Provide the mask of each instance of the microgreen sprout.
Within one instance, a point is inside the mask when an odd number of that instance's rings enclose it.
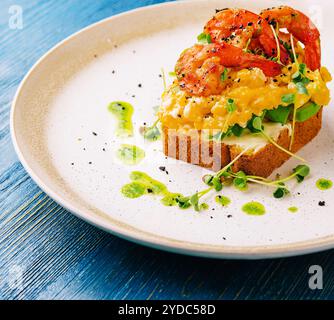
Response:
[[[158,127],[158,123],[161,121],[158,119],[153,123],[153,125],[148,127],[144,126],[143,125],[140,129],[140,131],[143,136],[145,140],[151,141],[155,141],[159,139],[161,135],[161,133]]]
[[[251,42],[252,38],[249,38],[244,49],[242,50],[245,52],[249,52],[249,50],[248,49]]]
[[[225,81],[227,79],[228,71],[228,70],[225,66],[223,73],[221,75],[221,81]]]
[[[273,26],[274,25],[270,25],[271,28],[274,35],[277,47],[277,55],[276,59],[279,64],[282,64],[281,59],[281,53],[279,41],[277,34]]]
[[[234,187],[239,190],[244,191],[248,189],[248,184],[253,183],[269,187],[272,187],[276,189],[273,194],[276,199],[282,198],[290,193],[285,183],[292,180],[296,178],[297,182],[300,183],[310,174],[310,168],[305,165],[300,165],[293,169],[292,174],[287,177],[282,179],[272,180],[267,179],[259,176],[247,175],[245,172],[241,171],[235,173],[231,169],[232,164],[228,165],[230,166],[224,168],[218,172],[214,175],[207,175],[203,177],[203,181],[213,189],[219,192],[222,188],[222,186],[216,190],[216,182],[213,182],[218,179],[222,181],[229,179],[232,179]]]
[[[230,120],[232,113],[236,111],[237,110],[237,106],[234,101],[233,99],[229,98],[226,103],[225,108],[227,110],[228,114],[225,121],[223,128],[223,132],[227,131],[228,127],[228,123]]]
[[[298,93],[308,95],[308,91],[304,83],[302,82],[297,82],[296,85],[298,92]]]
[[[294,93],[288,93],[290,94],[286,94],[281,97],[282,102],[287,104],[291,104],[295,102],[295,97],[296,97]]]
[[[232,132],[236,137],[240,137],[242,134],[244,130],[244,128],[237,124],[235,124],[231,129]]]
[[[283,198],[286,195],[290,194],[290,192],[286,187],[284,183],[278,183],[278,187],[276,191],[273,194],[273,196],[277,199]]]
[[[233,99],[228,99],[227,103],[225,107],[229,113],[231,113],[235,111],[237,109],[237,105],[235,103]]]
[[[280,145],[265,132],[264,129],[262,122],[262,118],[260,117],[255,117],[252,122],[252,124],[253,128],[259,132],[272,144],[282,151],[295,158],[303,162],[307,162],[304,159],[286,149]]]
[[[212,43],[212,40],[210,34],[202,33],[198,35],[197,38],[198,42],[202,44],[208,44]]]
[[[247,175],[242,171],[239,171],[235,176],[234,180],[233,181],[234,187],[241,191],[244,191],[248,189],[247,179]]]
[[[308,95],[308,91],[306,87],[306,86],[310,81],[310,79],[309,78],[305,76],[306,65],[303,63],[299,64],[298,65],[298,71],[297,71],[291,76],[292,80],[295,84],[299,93]]]
[[[303,63],[299,64],[296,58],[295,59],[295,61],[298,67],[298,71],[297,71],[291,76],[292,80],[295,84],[298,92],[300,94],[309,95],[309,93],[306,87],[306,86],[310,81],[310,79],[306,77],[305,73],[306,67],[307,66]],[[289,150],[291,150],[294,142],[295,129],[297,110],[296,105],[294,105],[294,109],[292,123],[292,131],[290,143],[289,148]],[[291,39],[293,46],[293,36]],[[295,57],[295,52],[294,51],[294,55]]]
[[[198,192],[188,197],[177,197],[176,201],[180,209],[186,209],[190,207],[193,207],[195,211],[199,211],[206,210],[209,206],[205,203],[199,203],[200,199],[214,188],[212,187],[209,188],[204,190],[200,192]]]
[[[290,40],[292,52],[293,54],[294,61],[299,67],[299,64],[295,50],[294,41],[293,35],[291,33],[290,36]]]
[[[165,69],[161,68],[161,71],[163,83],[164,91],[168,90],[167,89],[166,75],[164,70]]]

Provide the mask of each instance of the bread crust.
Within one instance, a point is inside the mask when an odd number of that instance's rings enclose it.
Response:
[[[216,171],[222,168],[228,164],[239,155],[242,150],[236,145],[227,145],[223,143],[213,141],[209,141],[202,139],[200,131],[194,130],[190,132],[184,133],[174,130],[170,130],[166,127],[163,127],[163,151],[167,156]],[[249,175],[254,175],[263,177],[267,177],[271,175],[273,171],[283,165],[290,157],[290,156],[273,145],[273,144],[269,143],[256,152],[251,154],[245,154],[238,159],[232,167],[233,172],[243,171]],[[295,129],[295,138],[292,147],[292,152],[296,152],[312,140],[317,136],[322,126],[322,108],[316,115],[304,122],[297,122]],[[283,129],[276,140],[276,142],[288,150],[290,143],[290,137],[288,129]]]

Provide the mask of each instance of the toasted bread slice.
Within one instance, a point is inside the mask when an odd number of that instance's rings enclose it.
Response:
[[[206,168],[217,171],[227,165],[241,153],[243,149],[239,145],[227,144],[220,142],[206,140],[202,138],[202,133],[196,130],[188,131],[185,133],[163,127],[163,146],[164,152],[167,156]],[[246,153],[235,162],[232,168],[234,172],[243,171],[247,174],[264,177],[270,176],[273,171],[283,165],[291,156],[282,151],[272,144],[269,143],[259,149],[251,153]],[[294,142],[292,146],[292,152],[296,152],[318,135],[322,125],[322,108],[316,115],[304,122],[296,122]],[[275,140],[278,144],[287,149],[289,148],[291,138],[289,129],[284,126]]]

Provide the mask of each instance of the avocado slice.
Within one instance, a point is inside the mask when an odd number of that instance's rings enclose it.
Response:
[[[318,113],[321,108],[321,106],[320,106],[315,103],[311,101],[307,103],[302,107],[300,108],[296,111],[296,121],[301,122],[303,122],[309,119]]]
[[[280,123],[283,125],[284,125],[288,122],[289,118],[290,115],[293,109],[293,105],[290,105],[286,107],[282,106],[278,106],[278,108],[271,110],[267,110],[266,114],[266,118],[273,122]]]

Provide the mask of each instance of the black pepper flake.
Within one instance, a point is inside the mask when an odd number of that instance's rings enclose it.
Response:
[[[93,162],[89,162],[90,166],[92,163]]]
[[[228,215],[227,218],[232,218],[233,216],[232,215]]]
[[[222,11],[225,11],[229,9],[227,8],[223,8],[225,9],[215,9],[215,12],[218,13]]]
[[[277,79],[273,79],[273,82],[278,82],[278,80]]]
[[[288,69],[290,72],[292,70],[292,66],[289,66]]]
[[[105,152],[107,150],[104,148],[101,149]]]
[[[224,238],[223,236],[223,240],[226,240],[225,236]]]
[[[141,82],[139,85],[138,83],[138,87],[141,88],[142,86]]]
[[[153,193],[153,190],[151,189],[147,189],[148,194],[149,193]]]
[[[159,170],[164,171],[166,170],[166,167],[162,166],[161,167],[160,165]]]
[[[162,78],[162,75],[161,74],[157,75],[160,77],[158,78]]]
[[[319,201],[318,205],[319,203],[319,206],[324,207],[326,205],[325,201]]]
[[[97,133],[96,132],[92,132],[93,135],[96,136],[97,136]]]
[[[114,70],[112,70],[112,74],[115,74],[116,71]]]
[[[74,163],[72,161],[71,165],[74,166]]]

